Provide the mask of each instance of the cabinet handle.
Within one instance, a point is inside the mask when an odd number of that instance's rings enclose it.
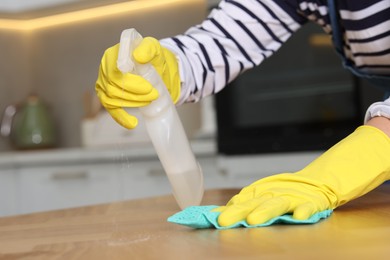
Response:
[[[88,173],[84,171],[81,171],[77,172],[58,172],[54,173],[51,175],[51,179],[56,181],[67,180],[80,180],[87,179],[88,177]]]
[[[166,174],[164,170],[165,169],[156,168],[158,169],[150,169],[148,173],[148,176],[152,177],[165,176]]]

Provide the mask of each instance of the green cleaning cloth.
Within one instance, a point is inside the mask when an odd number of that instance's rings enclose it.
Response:
[[[262,224],[256,225],[250,225],[244,220],[227,227],[223,227],[218,224],[217,220],[220,212],[211,212],[211,210],[218,207],[214,205],[210,205],[208,206],[192,206],[185,209],[173,215],[168,218],[168,222],[187,226],[192,228],[199,229],[211,228],[222,229],[226,229],[240,227],[245,227],[249,228],[267,226],[274,224],[282,223],[287,224],[311,224],[316,223],[320,220],[326,218],[332,214],[332,210],[326,210],[312,215],[309,219],[305,220],[299,220],[293,219],[292,215],[288,214],[276,217]]]

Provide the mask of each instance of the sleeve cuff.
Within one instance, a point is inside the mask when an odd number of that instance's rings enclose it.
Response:
[[[390,119],[390,98],[382,102],[378,102],[374,103],[367,109],[364,119],[364,123],[366,123],[371,119],[374,117],[379,117],[377,116],[384,117]]]

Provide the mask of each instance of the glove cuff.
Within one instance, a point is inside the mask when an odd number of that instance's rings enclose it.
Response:
[[[357,128],[354,132],[334,146],[310,164],[297,174],[319,182],[330,191],[336,195],[337,200],[333,206],[334,208],[363,195],[372,190],[390,178],[390,138],[380,130],[372,126],[365,125]]]

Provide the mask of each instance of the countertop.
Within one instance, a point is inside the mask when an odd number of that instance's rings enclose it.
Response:
[[[151,143],[145,143],[143,144],[107,146],[88,148],[70,148],[22,151],[0,152],[0,169],[5,168],[34,166],[38,165],[40,166],[64,164],[68,164],[91,163],[98,162],[102,163],[107,162],[116,162],[116,159],[125,156],[129,158],[140,160],[156,159],[157,155]],[[217,151],[215,139],[198,139],[196,140],[191,140],[190,143],[193,151],[196,156],[209,156],[216,155]]]
[[[166,222],[166,218],[179,210],[172,196],[165,196],[56,211],[11,217],[0,218],[0,258],[9,259],[160,259],[333,259],[388,259],[390,254],[388,243],[390,239],[390,184],[384,184],[365,196],[339,208],[327,219],[312,225],[279,225],[250,229],[241,228],[225,230],[208,229],[204,230],[195,230]],[[232,189],[207,190],[202,204],[223,204],[239,190]]]

